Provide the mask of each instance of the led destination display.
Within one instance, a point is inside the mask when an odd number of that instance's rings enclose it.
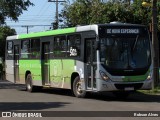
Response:
[[[139,29],[106,29],[106,33],[109,34],[139,34]]]

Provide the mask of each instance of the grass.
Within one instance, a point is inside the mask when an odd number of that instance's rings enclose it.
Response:
[[[155,88],[150,90],[140,90],[138,91],[146,94],[156,95],[160,95],[160,86],[159,86]]]

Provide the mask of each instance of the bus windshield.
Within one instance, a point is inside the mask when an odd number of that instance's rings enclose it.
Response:
[[[127,72],[131,72],[130,73],[136,70],[137,72],[138,68],[142,73],[143,71],[143,69],[148,68],[151,62],[151,57],[150,42],[148,37],[142,36],[138,35],[131,36],[121,35],[122,36],[115,35],[107,37],[100,38],[101,43],[101,47],[100,54],[101,52],[100,58],[103,65],[106,69],[110,70],[112,74],[117,74],[118,76],[120,72],[121,75],[122,71],[127,74]]]

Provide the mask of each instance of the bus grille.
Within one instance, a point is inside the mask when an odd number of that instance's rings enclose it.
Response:
[[[134,87],[135,91],[136,89],[140,89],[142,87],[143,83],[135,83],[131,84],[115,84],[115,87],[118,89],[123,90],[128,87]]]

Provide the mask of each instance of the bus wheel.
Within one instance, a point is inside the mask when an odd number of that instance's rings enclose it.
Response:
[[[33,86],[32,83],[32,78],[31,74],[28,74],[26,80],[26,88],[28,92],[34,92],[35,91],[35,87],[37,86]]]
[[[74,79],[73,86],[73,92],[76,97],[80,98],[84,98],[86,95],[86,91],[85,91],[81,89],[82,87],[81,80],[80,82],[80,77],[78,76]]]

